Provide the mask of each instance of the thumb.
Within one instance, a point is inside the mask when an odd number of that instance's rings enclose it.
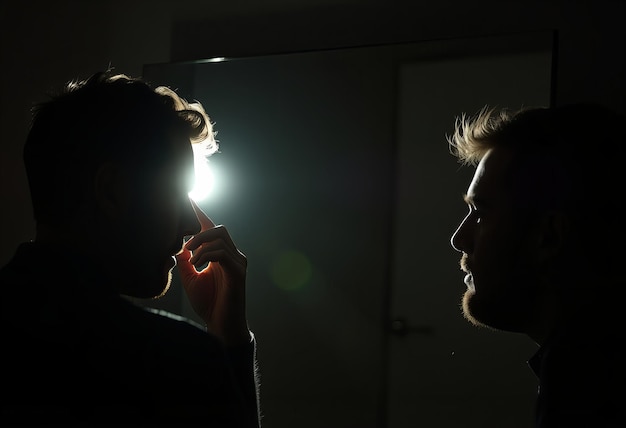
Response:
[[[191,256],[191,252],[187,249],[183,249],[180,253],[176,255],[177,267],[183,284],[186,284],[194,278],[198,273],[193,264],[189,262]]]

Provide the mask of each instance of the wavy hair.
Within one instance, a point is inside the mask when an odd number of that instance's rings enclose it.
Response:
[[[23,150],[23,156],[30,188],[35,220],[47,222],[62,222],[66,211],[74,208],[82,198],[84,187],[94,175],[98,164],[109,160],[131,164],[136,168],[151,169],[160,162],[167,162],[171,152],[171,139],[174,135],[188,138],[194,149],[194,156],[210,156],[220,150],[211,119],[199,101],[189,102],[174,90],[165,86],[152,87],[147,81],[108,71],[96,73],[84,80],[72,80],[63,85],[58,92],[49,94],[48,99],[33,106],[31,126]]]

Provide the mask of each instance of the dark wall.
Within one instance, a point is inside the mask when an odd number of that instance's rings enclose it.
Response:
[[[387,2],[385,6],[370,4],[366,7],[342,6],[312,8],[306,11],[259,14],[231,19],[184,20],[174,23],[172,38],[172,60],[192,60],[217,56],[248,56],[275,53],[404,42],[411,42],[535,31],[554,30],[557,34],[555,103],[564,103],[584,100],[601,102],[626,111],[625,57],[626,27],[626,1],[552,1],[462,2],[458,1],[414,2]]]
[[[282,52],[378,44],[525,31],[555,29],[559,33],[556,91],[556,102],[561,103],[582,99],[600,101],[625,111],[625,2],[620,0],[572,1],[488,1],[474,2],[451,0],[428,2],[369,0],[304,0],[297,2],[282,0],[225,2],[194,0],[179,2],[175,0],[86,2],[71,0],[44,1],[36,0],[27,2],[4,1],[0,5],[0,78],[3,85],[0,100],[0,196],[3,206],[0,216],[0,264],[7,260],[18,242],[32,237],[34,231],[26,181],[21,160],[21,149],[28,127],[30,106],[49,89],[68,79],[82,77],[111,65],[130,75],[140,75],[145,64],[223,56],[245,56]]]
[[[8,260],[18,242],[32,238],[34,230],[27,186],[21,158],[21,149],[28,127],[30,106],[50,88],[68,79],[87,76],[110,65],[130,75],[141,75],[146,64],[196,60],[218,56],[237,57],[406,42],[414,42],[521,32],[555,30],[557,52],[555,64],[554,100],[557,104],[583,100],[599,101],[626,112],[625,57],[626,27],[624,23],[626,3],[622,1],[464,1],[440,0],[436,2],[373,0],[303,0],[296,2],[287,0],[247,1],[172,0],[136,1],[111,0],[103,3],[67,0],[21,2],[5,1],[0,4],[0,77],[3,85],[0,100],[0,194],[0,264]]]

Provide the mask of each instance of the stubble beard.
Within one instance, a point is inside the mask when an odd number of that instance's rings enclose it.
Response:
[[[163,286],[163,289],[158,294],[153,297],[154,299],[158,299],[166,295],[169,290],[171,286],[172,282],[172,271],[171,269],[167,271],[167,273],[166,280]]]
[[[463,316],[466,320],[476,327],[486,327],[486,325],[481,322],[474,316],[470,307],[471,305],[471,301],[475,295],[475,290],[467,289],[464,293],[461,300],[461,308]]]

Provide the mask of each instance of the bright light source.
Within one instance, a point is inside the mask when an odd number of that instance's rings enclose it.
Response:
[[[189,197],[197,202],[204,200],[211,194],[214,182],[214,176],[213,172],[209,166],[208,159],[201,155],[196,154],[194,163],[195,175],[195,182],[194,187],[190,193],[189,191]]]
[[[226,60],[226,58],[224,57],[214,57],[206,60],[206,62],[222,62]]]

